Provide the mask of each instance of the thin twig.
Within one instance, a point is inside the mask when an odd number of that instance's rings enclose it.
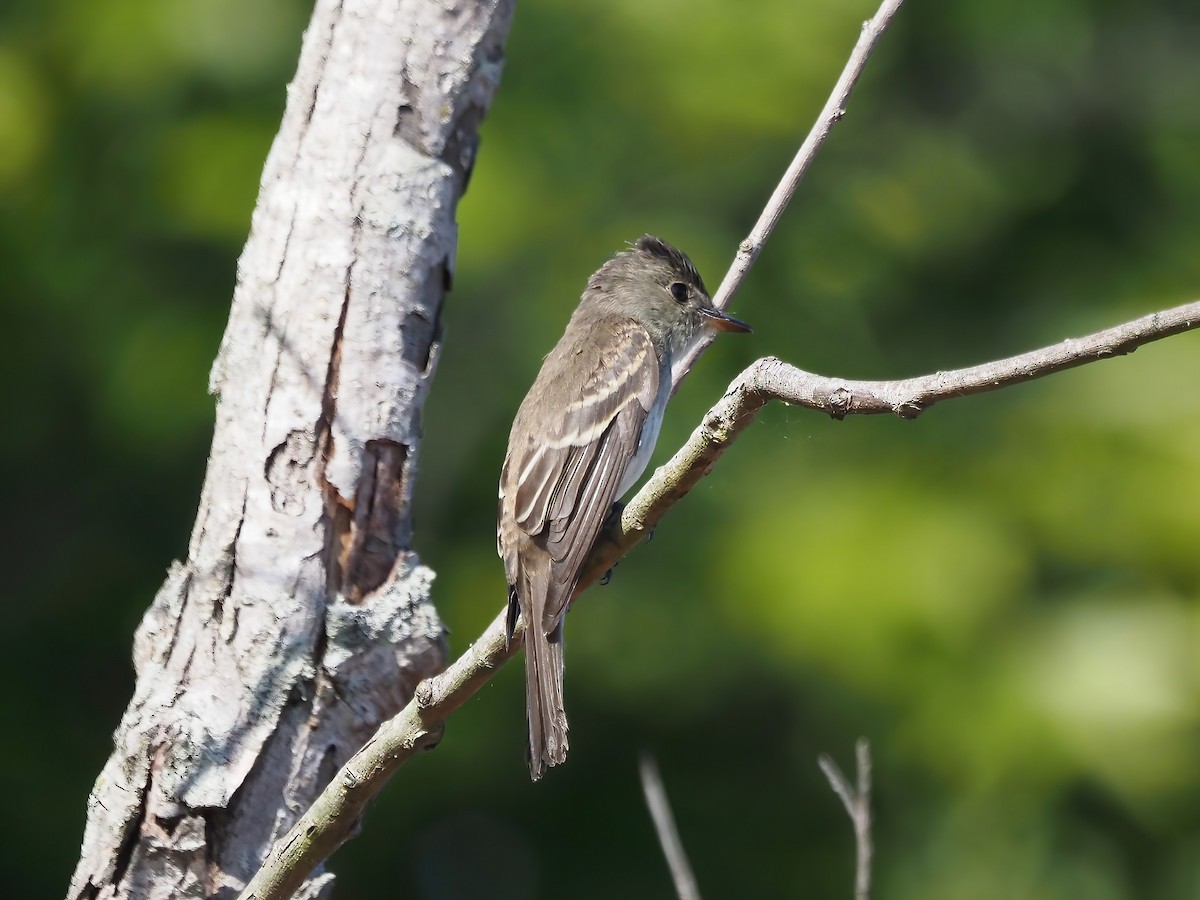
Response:
[[[871,793],[871,759],[868,741],[861,739],[856,744],[856,773],[857,787],[852,786],[832,759],[826,755],[821,755],[818,759],[819,766],[827,777],[831,787],[840,799],[851,821],[855,837],[856,856],[855,877],[855,900],[868,900],[870,894],[872,854],[870,797]]]
[[[903,0],[884,0],[874,16],[863,24],[860,36],[831,94],[809,133],[769,199],[748,237],[740,244],[734,260],[713,297],[714,304],[720,309],[726,309],[741,286],[767,240],[774,230],[800,182],[835,125],[844,117],[849,96],[883,33],[902,4]],[[673,366],[673,390],[677,388],[698,357],[712,341],[700,344]]]
[[[701,900],[695,878],[678,832],[657,764],[652,755],[646,753],[641,756],[639,763],[639,772],[646,803],[651,815],[660,844],[668,865],[679,900]]]

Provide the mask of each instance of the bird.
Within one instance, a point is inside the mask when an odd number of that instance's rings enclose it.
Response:
[[[562,337],[548,355],[514,418],[499,482],[497,551],[503,562],[508,588],[506,638],[512,640],[519,616],[524,623],[528,763],[532,780],[537,782],[548,768],[565,762],[568,749],[568,726],[563,697],[563,625],[572,595],[590,551],[614,505],[640,478],[651,457],[672,391],[672,366],[690,365],[692,349],[707,343],[715,332],[750,332],[750,327],[715,307],[697,269],[685,254],[657,236],[643,235],[592,274]]]

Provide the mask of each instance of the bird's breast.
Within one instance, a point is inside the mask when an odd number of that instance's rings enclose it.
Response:
[[[620,499],[638,481],[645,470],[651,458],[660,432],[667,403],[671,393],[670,366],[663,366],[659,381],[659,390],[643,424],[636,451],[631,459],[618,488],[616,496]]]

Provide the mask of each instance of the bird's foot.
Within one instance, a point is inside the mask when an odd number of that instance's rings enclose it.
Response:
[[[616,500],[613,504],[605,520],[602,530],[602,532],[610,532],[616,529],[619,525],[626,504]]]
[[[515,585],[509,585],[508,594],[508,603],[506,611],[505,644],[505,649],[507,650],[515,633],[519,612],[519,599],[516,590]]]

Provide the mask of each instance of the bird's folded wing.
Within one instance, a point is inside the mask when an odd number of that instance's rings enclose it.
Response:
[[[659,389],[659,366],[654,347],[642,326],[627,321],[575,363],[586,363],[573,402],[549,421],[538,423],[537,436],[527,447],[511,448],[501,491],[511,498],[514,522],[548,552],[550,559],[550,588],[543,611],[543,623],[550,629],[560,616],[582,567],[613,502],[626,470],[636,453],[643,425]]]

